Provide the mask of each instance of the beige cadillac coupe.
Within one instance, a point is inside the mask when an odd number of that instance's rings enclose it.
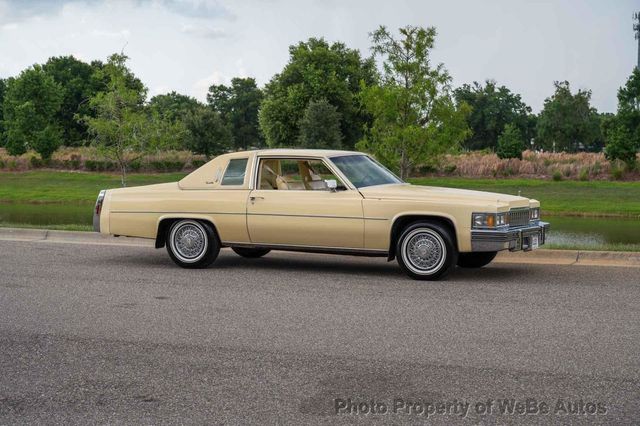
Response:
[[[282,149],[239,152],[219,156],[188,175],[179,182],[100,191],[94,211],[94,229],[101,233],[154,239],[156,249],[164,246],[175,263],[184,268],[203,268],[215,261],[221,247],[229,247],[242,257],[258,258],[274,250],[289,250],[397,258],[400,267],[412,278],[430,280],[442,277],[454,267],[479,268],[491,262],[500,250],[533,250],[544,244],[549,224],[540,221],[539,202],[532,199],[495,193],[412,185],[403,181],[366,154],[346,151]]]

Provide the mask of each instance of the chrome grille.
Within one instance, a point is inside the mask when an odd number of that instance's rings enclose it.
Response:
[[[522,208],[520,209],[513,209],[509,211],[509,227],[519,227],[528,225],[530,220],[530,208]]]

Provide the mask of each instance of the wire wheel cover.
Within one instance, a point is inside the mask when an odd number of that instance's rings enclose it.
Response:
[[[176,226],[172,232],[171,240],[174,249],[174,253],[178,258],[184,262],[194,262],[200,259],[204,254],[208,246],[206,233],[202,226],[198,223],[189,221]]]
[[[405,237],[402,247],[402,255],[408,268],[418,274],[429,274],[435,272],[441,268],[445,261],[446,255],[446,247],[441,236],[433,230],[422,228],[413,231]]]

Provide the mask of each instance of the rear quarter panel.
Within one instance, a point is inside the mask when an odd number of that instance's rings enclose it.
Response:
[[[176,183],[161,186],[132,188],[129,190],[114,190],[110,197],[108,207],[108,233],[146,238],[156,238],[158,226],[161,220],[168,218],[190,218],[208,220],[215,226],[221,239],[242,242],[249,242],[246,224],[246,204],[249,191],[245,189],[216,190],[180,189]]]

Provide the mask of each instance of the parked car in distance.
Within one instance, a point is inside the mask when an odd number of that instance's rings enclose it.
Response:
[[[177,265],[186,268],[204,268],[214,262],[221,248],[229,247],[239,255],[248,258],[258,258],[274,250],[285,250],[385,257],[389,260],[396,258],[401,268],[413,279],[430,280],[441,278],[455,267],[478,268],[489,264],[500,250],[534,250],[545,243],[549,224],[540,220],[540,202],[524,197],[487,192],[414,185],[404,182],[369,156],[360,152],[324,150],[269,149],[226,154],[213,159],[178,182],[100,191],[94,211],[94,229],[100,233],[154,239],[156,249],[166,246],[169,255]]]

